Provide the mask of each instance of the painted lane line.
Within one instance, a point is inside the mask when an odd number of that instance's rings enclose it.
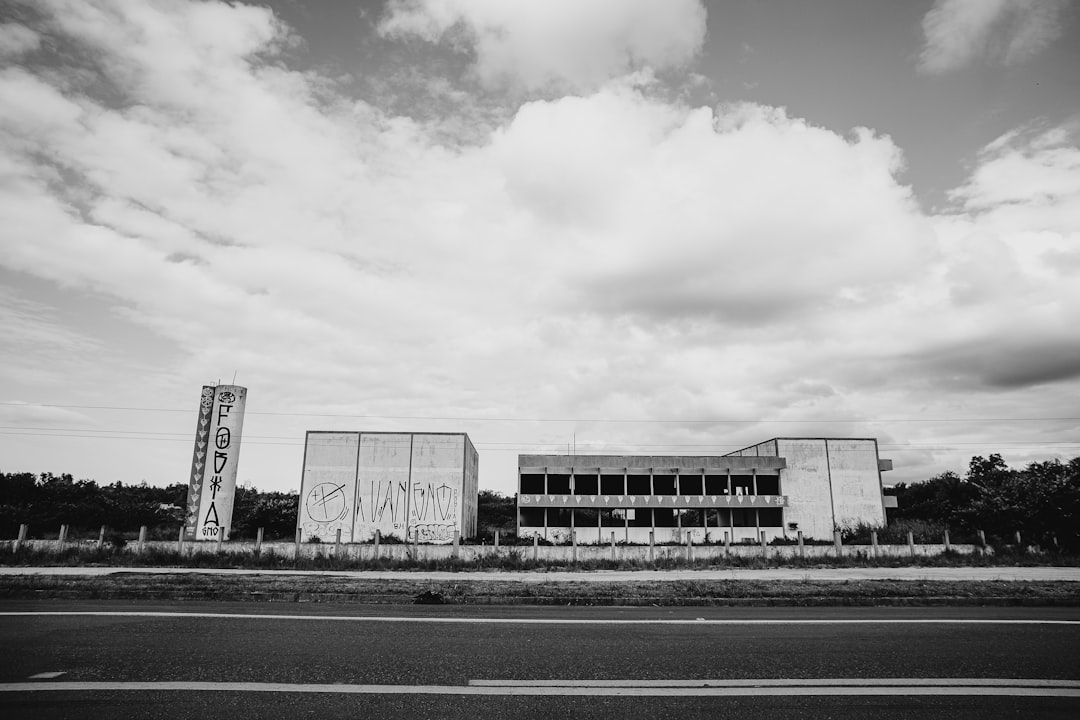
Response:
[[[61,676],[67,673],[64,671],[56,671],[54,672],[44,672],[29,676],[28,680],[29,679],[52,679]]]
[[[479,687],[582,687],[605,688],[639,687],[646,688],[704,688],[709,687],[728,688],[793,687],[1036,687],[1080,689],[1080,681],[1037,678],[847,678],[790,679],[761,678],[757,679],[733,679],[603,680],[470,680],[468,685]]]
[[[149,692],[233,692],[408,695],[552,696],[600,696],[675,697],[698,696],[729,697],[798,696],[1003,696],[1080,698],[1080,688],[1008,686],[841,686],[727,687],[563,687],[521,686],[507,687],[426,685],[336,685],[269,683],[191,682],[77,682],[27,683],[0,683],[0,692],[104,692],[126,691]]]
[[[896,618],[870,619],[624,619],[484,618],[421,616],[417,617],[399,616],[352,616],[179,612],[143,611],[13,611],[0,613],[0,617],[123,617],[310,621],[460,624],[557,625],[719,625],[727,626],[744,625],[918,625],[922,624],[945,625],[1080,625],[1080,620],[1022,619],[945,619],[923,618],[900,619]]]

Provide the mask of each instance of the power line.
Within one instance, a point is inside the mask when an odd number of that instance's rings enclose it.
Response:
[[[875,424],[902,423],[963,422],[1035,422],[1080,421],[1080,417],[960,417],[924,418],[894,418],[874,420],[855,418],[799,419],[771,419],[767,418],[735,419],[720,418],[706,419],[626,419],[578,418],[498,417],[440,416],[430,415],[396,415],[309,413],[278,411],[257,411],[247,410],[246,415],[292,417],[448,421],[473,422],[543,422],[613,424]],[[82,409],[139,412],[165,412],[196,413],[195,409],[58,404],[0,401],[0,405],[9,406],[66,409]]]

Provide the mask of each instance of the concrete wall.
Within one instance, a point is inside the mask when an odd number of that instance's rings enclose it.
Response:
[[[886,522],[876,440],[868,439],[831,439],[826,441],[828,446],[835,523],[842,528],[862,523],[879,526],[884,526]]]
[[[343,542],[365,542],[373,539],[377,530],[384,537],[396,537],[401,540],[418,538],[422,542],[451,543],[455,529],[468,538],[476,533],[476,500],[478,480],[478,454],[465,434],[418,433],[308,432],[307,436],[298,522],[303,538],[333,543],[340,528]]]
[[[655,543],[685,542],[688,531],[694,543],[722,542],[726,532],[730,542],[736,543],[746,540],[758,540],[758,529],[753,527],[689,528],[659,527],[655,529],[653,539]],[[575,530],[579,544],[609,543],[614,531],[616,543],[649,544],[650,527],[579,527]],[[519,537],[527,538],[535,536],[553,542],[569,542],[571,528],[520,526]],[[766,533],[767,541],[784,536],[783,527],[761,527],[761,531]]]

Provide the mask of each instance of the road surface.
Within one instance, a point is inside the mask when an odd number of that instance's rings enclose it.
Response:
[[[515,718],[740,717],[924,718],[1080,717],[1080,608],[569,608],[213,603],[0,601],[0,717],[13,718],[351,717]]]

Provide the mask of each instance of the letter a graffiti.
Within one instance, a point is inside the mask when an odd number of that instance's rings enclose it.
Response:
[[[212,501],[203,524],[206,525],[210,525],[219,526],[220,524],[215,505]],[[213,519],[211,521],[211,515]]]

